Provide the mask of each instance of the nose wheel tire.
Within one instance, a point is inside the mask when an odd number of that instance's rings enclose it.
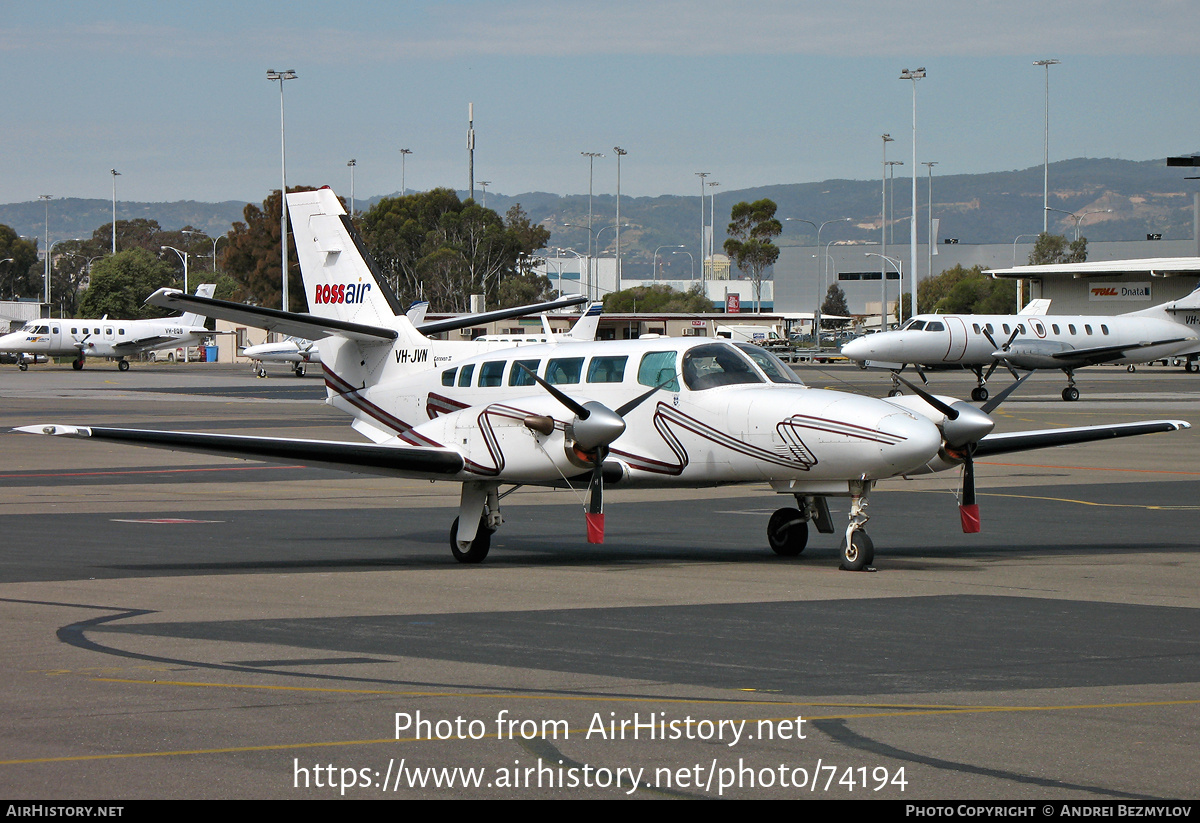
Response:
[[[860,529],[852,533],[849,545],[843,540],[840,549],[840,556],[841,560],[839,568],[848,571],[861,571],[873,564],[874,554],[873,542],[865,532]]]
[[[478,530],[474,539],[468,543],[459,542],[457,538],[459,518],[455,517],[450,532],[450,545],[454,558],[461,563],[468,564],[474,564],[482,562],[486,557],[490,549],[490,539],[493,532],[487,526],[485,517],[481,518]]]
[[[28,369],[28,364],[23,361],[21,362],[20,362],[18,366],[20,371],[27,371]]]
[[[1071,402],[1078,400],[1079,396],[1079,392],[1077,388],[1073,386],[1069,386],[1064,388],[1061,396],[1064,401]]]
[[[803,515],[798,509],[785,507],[778,510],[771,516],[767,529],[768,542],[772,550],[778,555],[788,557],[797,556],[803,552],[808,538],[808,524]]]
[[[72,368],[77,371],[82,370],[84,366],[84,362],[82,358],[77,359],[72,361]]]
[[[983,402],[988,400],[990,395],[987,388],[981,386],[972,390],[971,395],[971,399],[976,402]]]

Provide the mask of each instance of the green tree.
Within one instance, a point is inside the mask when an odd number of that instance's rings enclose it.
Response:
[[[280,240],[280,221],[282,200],[277,189],[264,201],[261,207],[249,203],[243,211],[244,221],[236,222],[228,235],[228,242],[222,253],[222,259],[227,273],[239,282],[246,297],[268,307],[280,306],[282,298],[282,250]],[[308,307],[300,274],[293,240],[289,232],[289,310],[304,311]],[[314,190],[311,186],[288,187],[289,192]]]
[[[165,316],[166,312],[156,307],[144,304],[145,299],[156,290],[173,285],[175,278],[171,267],[144,249],[134,248],[102,259],[93,266],[89,285],[80,302],[79,311],[83,317],[99,317],[105,315],[121,319],[139,319]]]
[[[654,284],[649,286],[638,286],[611,293],[605,296],[603,301],[605,312],[659,312],[682,313],[706,313],[714,311],[713,305],[698,284],[685,292],[678,291],[665,284]]]
[[[831,283],[828,289],[826,297],[821,307],[821,316],[830,315],[848,317],[850,313],[845,293],[837,283]],[[836,329],[844,327],[848,321],[844,320],[828,320],[822,319],[821,326],[826,329]]]
[[[40,293],[42,270],[37,264],[37,243],[21,238],[10,226],[0,224],[0,262],[0,274],[0,298],[5,299],[16,296],[32,296]]]
[[[725,242],[723,248],[739,269],[750,278],[754,291],[756,312],[761,304],[761,283],[766,270],[775,263],[779,255],[779,250],[771,240],[782,233],[782,224],[774,217],[777,207],[773,201],[765,198],[752,203],[740,202],[731,209],[731,221],[727,230],[730,237]]]
[[[1053,235],[1043,232],[1039,236],[1029,257],[1028,265],[1043,265],[1052,264],[1086,262],[1087,256],[1087,238],[1083,237],[1069,243],[1063,235]]]
[[[1004,279],[993,279],[984,274],[982,266],[976,266],[969,269],[957,265],[936,276],[922,281],[918,286],[918,301],[919,313],[984,314],[1010,314],[1016,311],[1015,281]]]

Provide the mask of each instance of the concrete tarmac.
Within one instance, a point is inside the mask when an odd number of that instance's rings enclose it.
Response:
[[[839,573],[833,536],[815,535],[800,558],[778,559],[765,547],[766,518],[787,501],[761,487],[679,492],[610,491],[605,546],[586,545],[580,498],[569,491],[520,490],[509,497],[486,564],[462,567],[449,556],[448,529],[457,507],[457,487],[52,438],[0,433],[0,616],[4,691],[0,695],[0,791],[10,799],[776,797],[1081,801],[1198,797],[1196,750],[1200,737],[1200,565],[1196,555],[1200,505],[1200,430],[1008,455],[978,466],[983,534],[962,535],[956,510],[957,473],[880,485],[870,503],[877,573]],[[0,368],[0,428],[53,421],[358,440],[343,416],[324,406],[322,380],[278,370],[266,381],[227,366],[135,364],[129,373],[93,363],[81,374],[62,367]],[[1081,371],[1081,401],[1061,402],[1062,375],[1038,374],[996,413],[1001,431],[1143,419],[1199,419],[1200,375],[1146,367]],[[887,376],[836,365],[798,369],[809,384],[883,396]],[[965,398],[975,381],[968,374],[930,375],[936,393]],[[845,501],[833,501],[837,523],[844,524]]]

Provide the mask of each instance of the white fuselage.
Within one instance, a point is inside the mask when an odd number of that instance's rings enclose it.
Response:
[[[330,404],[355,416],[357,430],[381,442],[456,449],[467,459],[460,479],[541,484],[554,483],[588,470],[570,450],[570,412],[515,365],[518,361],[579,403],[595,400],[614,410],[666,382],[641,404],[624,415],[628,428],[612,445],[606,464],[616,462],[622,471],[621,485],[699,486],[746,482],[771,482],[796,493],[847,494],[847,480],[872,480],[916,471],[936,459],[943,438],[931,419],[883,400],[805,387],[786,366],[756,346],[736,347],[727,342],[665,338],[588,344],[541,344],[452,359],[441,354],[416,355],[423,362],[442,361],[433,369],[357,389],[341,378],[327,356],[325,368]],[[526,422],[531,417],[553,417],[554,428],[548,435],[532,429]]]
[[[244,348],[241,352],[242,356],[261,362],[281,363],[304,363],[321,364],[319,349],[310,341],[289,338],[275,343],[266,343]]]
[[[144,351],[181,346],[199,345],[203,337],[212,333],[201,327],[185,325],[177,318],[167,318],[163,320],[52,319],[29,321],[22,329],[0,337],[0,352],[34,355],[92,357],[124,357]]]
[[[900,330],[870,335],[851,341],[841,348],[844,355],[854,361],[886,364],[914,364],[927,367],[950,366],[986,366],[1002,358],[1019,368],[1076,368],[1098,362],[1123,364],[1140,363],[1190,352],[1200,346],[1200,327],[1169,318],[1164,311],[1161,317],[1139,314],[1104,316],[940,315],[917,315]],[[1087,356],[1088,351],[1112,349],[1110,356]]]

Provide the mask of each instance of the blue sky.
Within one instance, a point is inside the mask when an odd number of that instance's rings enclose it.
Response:
[[[917,84],[917,161],[937,160],[937,175],[1025,168],[1041,164],[1045,74],[1032,61],[1050,56],[1063,62],[1051,68],[1051,160],[1087,156],[1144,160],[1200,150],[1200,112],[1196,99],[1200,5],[1192,0],[1011,0],[879,2],[864,0],[751,0],[496,2],[285,3],[5,2],[0,3],[0,74],[5,80],[6,115],[0,129],[0,203],[34,200],[39,195],[110,198],[115,166],[119,200],[261,200],[279,184],[279,88],[265,78],[267,69],[295,69],[299,78],[286,84],[289,184],[328,184],[348,196],[352,157],[358,198],[399,190],[402,146],[413,151],[407,162],[408,188],[467,187],[467,103],[475,103],[476,180],[490,180],[490,192],[587,193],[588,165],[581,151],[597,151],[595,192],[612,193],[617,183],[613,146],[623,146],[622,193],[640,195],[698,193],[697,171],[709,171],[721,190],[835,178],[876,179],[880,170],[882,132],[892,133],[888,157],[911,163],[912,83],[899,80],[900,69],[924,66],[929,76]]]

